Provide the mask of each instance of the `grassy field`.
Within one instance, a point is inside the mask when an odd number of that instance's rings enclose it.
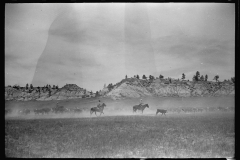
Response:
[[[109,157],[114,158],[131,157],[146,157],[150,158],[161,157],[181,158],[192,157],[202,157],[206,158],[221,157],[233,157],[235,153],[234,149],[235,143],[234,116],[234,112],[213,112],[209,113],[181,114],[167,114],[167,116],[141,115],[111,116],[86,118],[44,119],[13,120],[5,119],[5,155],[8,157],[27,157],[38,158],[43,157],[54,158],[58,157],[65,158],[75,157],[84,158],[96,158]]]

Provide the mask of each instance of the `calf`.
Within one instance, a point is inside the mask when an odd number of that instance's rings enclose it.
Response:
[[[159,109],[157,109],[156,116],[159,112],[163,114],[161,115],[165,115],[166,117],[165,112],[166,114],[167,110]]]

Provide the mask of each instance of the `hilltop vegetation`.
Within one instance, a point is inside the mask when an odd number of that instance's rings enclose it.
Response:
[[[169,77],[164,79],[164,76],[155,77],[151,75],[147,78],[144,74],[140,80],[139,75],[137,75],[131,78],[126,77],[122,80],[114,85],[111,82],[107,87],[105,84],[103,89],[95,93],[87,91],[87,90],[77,86],[76,84],[67,84],[59,89],[57,85],[52,87],[49,85],[42,87],[33,87],[31,84],[29,88],[27,83],[26,87],[15,86],[11,87],[12,86],[5,87],[5,100],[20,100],[24,101],[33,100],[43,101],[50,100],[61,100],[78,98],[103,97],[109,97],[115,100],[117,99],[132,98],[142,97],[146,96],[169,97],[193,97],[200,96],[202,97],[231,95],[235,94],[235,78],[233,77],[229,80],[225,80],[222,82],[218,81],[219,76],[217,75],[212,79],[217,81],[216,82],[208,81],[208,75],[200,76],[200,72],[196,72],[196,76],[195,74],[192,81],[185,80],[185,75],[183,72],[181,80],[177,79],[169,78]]]
[[[40,87],[24,88],[26,87],[15,87],[17,86],[11,87],[12,86],[5,87],[5,100],[19,100],[21,101],[36,100],[40,101],[45,100],[60,100],[78,98],[88,98],[93,97],[96,95],[94,93],[90,92],[85,89],[79,87],[75,84],[67,84],[61,88],[56,87],[52,88],[48,86]]]

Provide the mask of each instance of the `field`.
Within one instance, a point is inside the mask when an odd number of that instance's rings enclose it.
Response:
[[[178,99],[162,99],[160,100],[149,98],[144,100],[150,104],[150,108],[145,110],[143,114],[139,113],[132,114],[132,105],[138,100],[112,101],[105,99],[104,101],[109,108],[104,111],[104,115],[100,117],[95,115],[90,117],[88,107],[85,113],[78,115],[44,115],[41,117],[30,115],[25,117],[21,116],[6,117],[5,122],[5,155],[8,157],[21,157],[42,158],[40,157],[55,158],[57,157],[64,158],[123,158],[146,157],[151,158],[185,158],[189,157],[194,158],[199,158],[234,157],[235,153],[235,149],[234,111],[221,112],[221,111],[189,113],[167,113],[166,116],[161,115],[155,116],[155,109],[160,108],[169,109],[175,105],[180,104]],[[190,106],[195,102],[195,107],[200,107],[224,105],[230,106],[234,105],[234,97],[220,98],[216,99],[198,99],[186,101],[182,107]],[[15,106],[7,104],[7,107],[17,108],[15,102],[11,102]],[[32,105],[37,103],[31,102],[27,102]],[[155,105],[160,103],[162,107]],[[87,107],[94,105],[93,103]]]

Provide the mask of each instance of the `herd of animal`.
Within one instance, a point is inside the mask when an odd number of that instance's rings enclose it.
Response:
[[[156,114],[157,115],[158,113],[162,113],[162,115],[166,115],[167,112],[175,112],[179,113],[182,112],[187,113],[196,112],[200,112],[207,111],[205,112],[214,111],[233,111],[234,109],[234,107],[226,107],[228,108],[220,107],[214,107],[200,108],[196,108],[192,107],[194,108],[185,108],[179,109],[181,108],[165,110],[163,109],[157,109]],[[36,115],[42,115],[52,113],[57,113],[55,114],[62,113],[81,113],[83,110],[79,108],[72,108],[70,109],[63,106],[58,105],[58,101],[56,106],[52,108],[48,108],[34,109],[33,112]],[[90,109],[90,114],[91,116],[94,112],[96,116],[97,114],[95,113],[99,112],[101,117],[101,114],[104,114],[103,110],[106,105],[105,103],[102,104],[97,106]],[[149,105],[147,104],[141,104],[133,106],[133,113],[137,112],[138,110],[142,112],[142,115],[145,108],[149,108]],[[22,109],[24,110],[19,110],[18,113],[22,115],[26,115],[31,113],[31,110],[29,109]],[[13,111],[10,109],[5,109],[5,115],[9,114]]]

